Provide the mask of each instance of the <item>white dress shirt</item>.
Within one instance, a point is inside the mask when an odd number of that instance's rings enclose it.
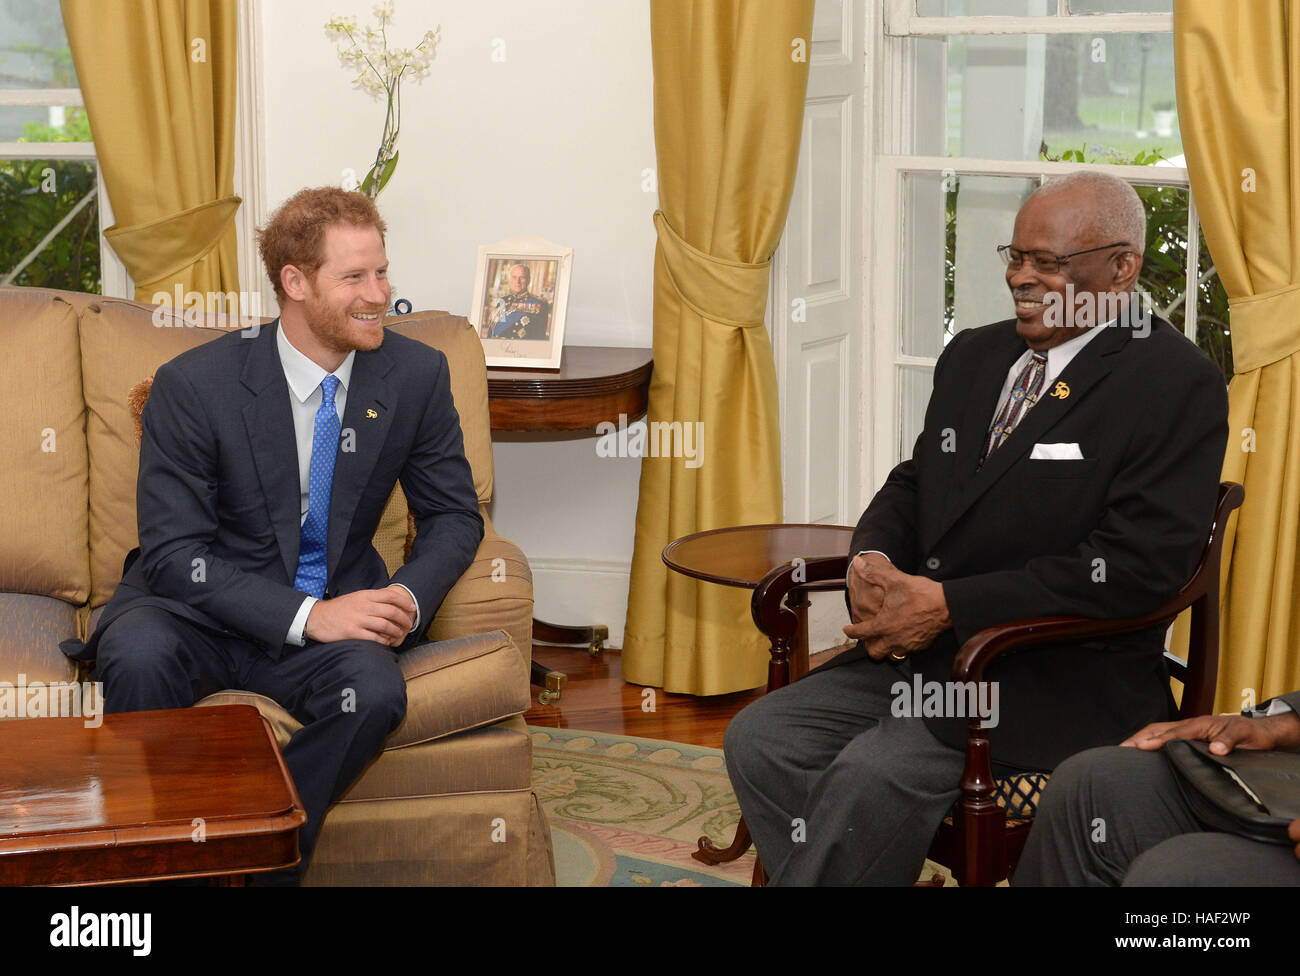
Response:
[[[333,375],[340,381],[333,400],[341,423],[344,414],[348,388],[355,359],[355,351],[350,352],[334,373],[330,374],[291,344],[281,327],[277,325],[277,346],[281,363],[290,392],[290,403],[293,419],[300,476],[300,525],[304,522],[308,511],[310,491],[310,465],[315,429],[315,418],[323,398],[321,384],[327,375]],[[317,599],[311,596],[306,596],[286,636],[286,643],[298,646],[305,644],[304,633],[306,621]],[[404,585],[416,608],[416,624],[412,630],[419,626],[420,613],[415,595]]]

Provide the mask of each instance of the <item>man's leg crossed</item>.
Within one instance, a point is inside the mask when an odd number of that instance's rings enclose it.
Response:
[[[310,858],[326,810],[359,776],[367,764],[382,751],[385,741],[404,719],[406,707],[406,684],[393,650],[375,641],[352,640],[287,648],[278,662],[264,656],[252,665],[240,686],[272,697],[303,724],[282,752],[309,818],[298,837],[303,859],[299,874]]]

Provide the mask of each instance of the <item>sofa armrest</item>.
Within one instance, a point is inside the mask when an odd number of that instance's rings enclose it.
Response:
[[[386,743],[388,749],[414,745],[496,723],[525,711],[530,705],[529,670],[507,633],[499,630],[447,641],[423,644],[402,653],[398,658],[407,686],[406,717]]]
[[[519,652],[526,669],[531,659],[533,604],[533,591],[531,570],[524,554],[514,543],[497,535],[490,521],[485,518],[485,535],[471,564],[445,598],[426,635],[431,641],[445,641],[496,630],[506,631]]]

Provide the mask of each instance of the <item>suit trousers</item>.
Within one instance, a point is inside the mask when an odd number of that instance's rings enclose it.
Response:
[[[1012,883],[1016,886],[1135,886],[1158,885],[1189,886],[1300,885],[1300,862],[1292,846],[1274,845],[1207,830],[1186,804],[1172,768],[1162,753],[1115,746],[1087,750],[1068,759],[1051,776]]]
[[[920,718],[892,716],[893,684],[912,681],[909,663],[879,662],[866,657],[846,664],[821,668],[749,705],[732,720],[726,732],[724,750],[727,769],[762,862],[772,885],[908,885],[917,881],[936,830],[958,796],[965,754],[937,740]]]
[[[285,647],[278,661],[247,640],[200,626],[154,606],[130,608],[104,630],[98,646],[98,678],[103,681],[106,713],[187,707],[221,689],[237,689],[265,695],[284,707],[301,725],[282,752],[309,819],[298,833],[302,859],[297,867],[262,876],[265,882],[295,884],[308,864],[327,808],[351,785],[406,715],[406,687],[394,650],[376,642],[356,640]]]

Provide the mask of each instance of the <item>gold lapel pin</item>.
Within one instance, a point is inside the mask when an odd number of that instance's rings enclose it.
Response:
[[[365,415],[369,419],[376,419],[378,416],[377,412],[372,408],[368,408]]]
[[[1064,381],[1058,381],[1049,396],[1063,400],[1070,396],[1070,388]]]

